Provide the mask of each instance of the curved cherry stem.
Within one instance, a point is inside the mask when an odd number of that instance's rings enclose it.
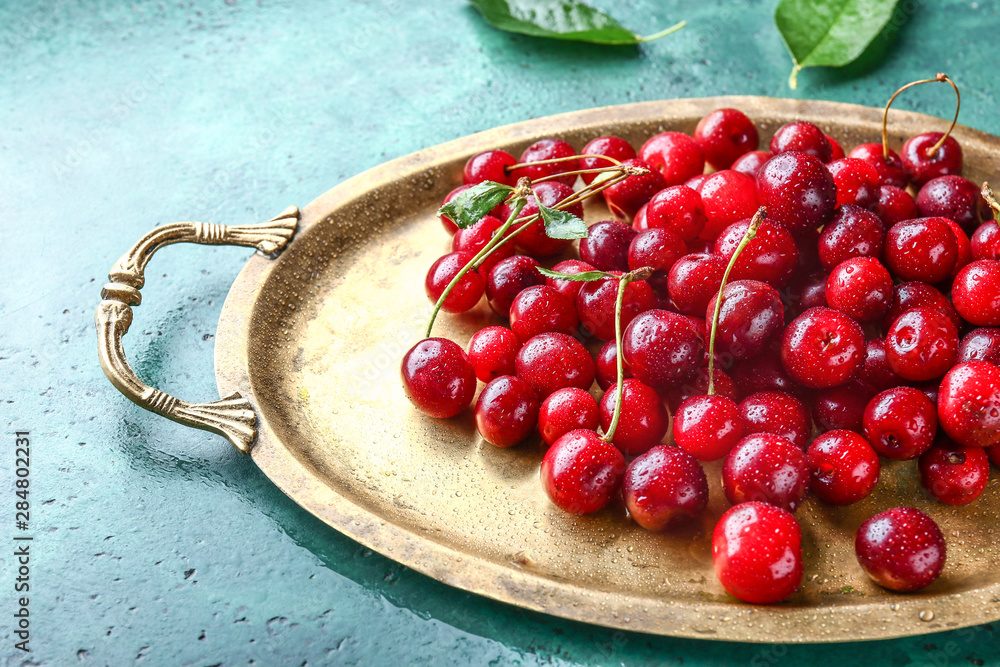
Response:
[[[884,159],[888,160],[889,154],[887,122],[890,106],[898,95],[909,88],[926,83],[943,82],[949,83],[955,91],[956,97],[956,107],[954,117],[948,130],[937,143],[926,151],[926,156],[930,157],[934,155],[954,129],[959,115],[961,100],[959,89],[953,80],[944,73],[939,73],[933,78],[920,80],[909,83],[897,90],[890,98],[886,104],[883,116],[882,138]]]
[[[729,275],[736,261],[743,250],[755,236],[760,225],[766,217],[766,207],[761,207],[754,215],[742,239],[736,248],[724,272],[717,296],[711,324],[708,354],[708,387],[707,394],[711,396],[715,394],[714,377],[714,356],[716,335],[723,297],[723,292],[728,280]]]
[[[624,367],[623,360],[622,343],[621,312],[626,288],[632,281],[648,279],[653,273],[653,267],[643,267],[622,275],[619,279],[619,284],[615,307],[616,365],[617,369],[616,390],[616,400],[612,420],[607,431],[601,438],[604,442],[610,443],[617,428],[620,417],[623,398]]]
[[[505,166],[504,171],[508,174],[517,169],[532,166],[552,164],[556,164],[576,160],[588,158],[602,159],[610,162],[619,167],[622,163],[616,159],[609,156],[594,154],[583,154],[581,155],[575,155],[528,162]]]

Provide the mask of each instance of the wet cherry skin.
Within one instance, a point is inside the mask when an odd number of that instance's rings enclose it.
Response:
[[[629,175],[626,179],[607,188],[602,193],[610,211],[615,216],[623,220],[631,221],[640,208],[648,203],[654,195],[669,185],[659,171],[652,165],[637,159],[623,160],[624,165],[647,168],[650,173]]]
[[[543,221],[538,220],[527,227],[524,231],[517,234],[514,243],[518,251],[531,257],[544,258],[556,255],[566,250],[569,246],[569,241],[551,238],[546,234]],[[544,205],[551,208],[573,194],[573,188],[559,181],[543,181],[532,186],[534,194],[529,195],[519,217],[528,217],[539,213],[538,200]],[[583,218],[583,204],[579,202],[570,206],[566,210],[576,216]],[[510,205],[505,203],[501,208],[499,218],[507,220],[512,212]],[[516,232],[523,223],[517,223],[511,230]]]
[[[882,143],[865,143],[857,146],[848,153],[847,157],[861,159],[875,167],[880,176],[881,184],[905,189],[909,181],[909,177],[898,154],[890,148],[887,160],[884,156],[884,151]]]
[[[958,355],[959,339],[956,329],[947,316],[931,308],[914,308],[904,313],[895,320],[885,336],[886,359],[891,370],[906,380],[917,381],[930,380],[941,376],[954,365]]]
[[[955,309],[961,317],[972,324],[979,326],[1000,326],[1000,261],[987,259],[973,262],[964,267],[958,274],[953,282],[951,295]]]
[[[580,289],[585,283],[580,281],[567,280],[545,277],[545,284],[554,288],[568,298],[575,304],[576,297]],[[558,263],[552,267],[553,271],[560,273],[572,275],[594,270],[595,267],[580,260],[570,259]]]
[[[625,454],[631,456],[644,453],[661,441],[666,434],[669,422],[669,416],[659,396],[655,390],[632,377],[623,381],[624,388],[620,418],[611,442]],[[608,388],[602,397],[599,404],[600,424],[603,432],[607,432],[612,422],[618,390],[616,384]]]
[[[561,139],[555,138],[546,138],[532,144],[521,154],[519,162],[523,163],[540,161],[575,156],[576,152],[568,143]],[[526,177],[535,180],[549,176],[580,169],[578,160],[570,160],[563,162],[522,167],[509,173],[514,182],[519,178]],[[573,176],[561,176],[554,180],[567,186],[572,186],[577,178]]]
[[[865,209],[850,204],[838,208],[830,222],[823,229],[818,240],[818,255],[823,266],[828,272],[842,262],[853,257],[868,257],[881,258],[885,242],[885,227],[876,215]]]
[[[809,484],[809,471],[804,452],[785,438],[770,433],[758,433],[746,436],[738,442],[725,458],[722,471],[723,486],[727,499],[733,504],[751,501],[765,502],[793,512],[800,506],[806,495]]]
[[[980,187],[964,177],[953,175],[947,175],[932,179],[922,186],[916,198],[916,203],[922,217],[943,217],[952,220],[965,230],[972,231],[981,223],[980,207],[985,204],[980,193]]]
[[[832,147],[826,135],[815,124],[805,121],[797,121],[780,126],[770,141],[770,152],[774,155],[789,152],[795,152],[807,154],[818,159],[824,163],[829,162],[832,157]]]
[[[526,382],[535,392],[539,399],[543,400],[556,390],[566,387],[589,388],[594,380],[595,371],[593,359],[583,344],[571,336],[560,333],[544,333],[527,340],[514,359],[517,376]]]
[[[958,357],[958,362],[977,361],[984,361],[994,364],[1000,364],[1000,328],[990,328],[984,327],[971,330],[963,337],[960,343]]]
[[[499,326],[491,326],[482,329],[473,334],[468,344],[468,357],[478,379],[484,382],[488,382],[500,376],[515,374],[515,357],[521,346],[521,342],[513,331],[505,327]]]
[[[864,365],[857,377],[858,382],[869,386],[878,391],[905,384],[904,380],[891,369],[886,358],[885,343],[884,338],[872,338],[866,344],[866,349]]]
[[[690,178],[703,172],[704,168],[704,154],[694,139],[684,133],[670,131],[655,135],[646,141],[639,150],[638,158],[658,170],[664,178],[667,186],[680,185]]]
[[[526,341],[540,333],[557,332],[572,335],[576,330],[578,323],[574,302],[549,285],[536,285],[523,290],[515,297],[510,309],[510,327],[521,341]]]
[[[568,387],[554,391],[542,402],[538,415],[538,428],[544,442],[549,446],[568,432],[579,429],[596,430],[599,424],[599,412],[597,402],[589,392],[576,387]]]
[[[478,430],[484,440],[498,447],[505,448],[518,444],[533,431],[537,423],[539,411],[539,402],[533,390],[523,381],[516,377],[507,375],[498,377],[486,384],[479,396],[475,410],[475,417]]]
[[[804,404],[797,398],[789,393],[778,391],[761,391],[749,395],[740,402],[739,409],[744,426],[744,434],[749,435],[757,433],[771,433],[785,438],[801,449],[806,447],[811,428],[811,421],[809,413]]]
[[[472,185],[487,181],[491,181],[511,186],[515,185],[516,177],[507,173],[506,168],[516,164],[516,159],[509,153],[502,150],[495,149],[479,153],[469,158],[465,165],[463,172],[463,182],[467,185]]]
[[[604,271],[625,271],[629,269],[628,260],[629,246],[638,233],[632,227],[616,220],[606,220],[595,223],[590,227],[588,236],[580,241],[579,251],[581,260],[597,269]]]
[[[956,139],[949,135],[942,145],[933,155],[929,155],[928,151],[937,144],[943,135],[937,132],[929,132],[916,135],[904,142],[900,154],[901,161],[911,180],[918,188],[934,178],[950,174],[960,175],[962,171],[963,156],[961,147]]]
[[[669,410],[675,414],[683,402],[693,397],[707,394],[708,385],[708,368],[704,366],[697,371],[694,378],[677,385],[673,385],[661,394]],[[734,383],[727,373],[716,367],[713,369],[714,387],[717,395],[724,396],[736,400],[736,388]]]
[[[737,158],[758,148],[759,136],[753,121],[738,109],[722,108],[711,112],[699,121],[693,134],[694,139],[702,149],[707,163],[717,170],[728,169]]]
[[[565,511],[575,514],[585,514],[594,512],[606,507],[620,489],[626,466],[624,458],[618,449],[602,440],[594,430],[578,429],[567,433],[554,442],[544,456],[541,464],[540,475],[543,487],[553,503]]]
[[[865,410],[863,418],[863,431],[866,438],[879,455],[895,460],[908,460],[916,458],[929,449],[933,443],[937,427],[937,409],[932,401],[919,389],[904,386],[883,390],[871,400]]]
[[[746,359],[756,356],[765,350],[768,345],[779,336],[783,328],[784,318],[783,308],[779,293],[771,285],[755,280],[737,280],[726,284],[722,291],[722,299],[716,331],[716,353],[727,354],[734,359]],[[707,304],[705,319],[707,323],[713,318],[718,295]]]
[[[456,416],[470,405],[477,386],[475,373],[467,355],[456,343],[444,338],[428,338],[419,342],[410,349],[403,358],[401,366],[401,376],[406,396],[417,409],[431,417],[446,418]]]
[[[634,377],[657,390],[663,390],[692,378],[700,366],[703,357],[705,343],[702,332],[689,317],[663,310],[650,310],[636,317],[624,331],[622,352]]]
[[[668,273],[668,291],[671,301],[678,311],[689,315],[702,316],[705,312],[709,301],[718,293],[726,266],[725,262],[717,254],[692,253],[678,259]]]
[[[777,391],[802,395],[803,387],[792,379],[781,360],[780,344],[760,355],[760,356],[734,364],[731,373],[739,398],[745,398],[760,391]]]
[[[702,394],[688,398],[681,403],[675,412],[673,424],[673,436],[675,444],[681,449],[700,461],[713,461],[723,458],[740,440],[744,434],[744,426],[739,407],[732,399],[719,394],[709,395]]]
[[[885,511],[870,518],[861,525],[856,535],[855,549],[858,560],[865,572],[880,586],[898,592],[911,592],[927,586],[941,574],[945,564],[946,550],[944,537],[936,523],[926,514],[916,509],[907,507],[897,507]]]
[[[883,322],[886,328],[890,327],[897,318],[906,312],[915,308],[929,308],[944,314],[958,330],[962,327],[963,323],[951,302],[941,291],[930,285],[917,281],[899,283],[894,290],[893,301]]]
[[[731,269],[730,280],[738,280],[751,279],[763,282],[780,289],[788,285],[797,267],[799,256],[794,237],[780,224],[765,219],[759,226],[754,238],[747,243]],[[745,220],[730,225],[724,229],[715,241],[714,251],[727,265],[747,232],[751,221]]]
[[[982,224],[976,229],[971,238],[971,245],[970,249],[974,260],[978,260],[989,259],[993,260],[1000,259],[1000,226],[996,222],[991,220]]]
[[[722,170],[706,176],[697,191],[701,198],[706,218],[706,224],[700,235],[702,239],[713,240],[729,225],[752,217],[759,207],[756,189],[756,181],[750,176],[731,170]]]
[[[425,292],[432,303],[436,303],[454,278],[473,257],[472,253],[460,252],[451,252],[435,261],[428,271],[425,280]],[[469,270],[460,280],[444,300],[440,310],[451,313],[463,313],[475,307],[481,299],[484,291],[484,281],[477,271]]]
[[[835,505],[848,505],[867,497],[878,483],[881,467],[880,459],[867,440],[852,430],[831,430],[815,439],[808,447],[807,459],[811,475],[810,489],[821,499]]]
[[[494,234],[503,224],[499,219],[491,215],[486,215],[478,222],[470,227],[456,230],[452,242],[452,250],[458,252],[465,252],[474,256],[482,250],[492,239]],[[482,262],[476,270],[481,276],[486,276],[492,268],[500,261],[514,254],[513,244],[507,243],[492,251]]]
[[[663,296],[669,294],[669,272],[678,259],[687,253],[684,242],[674,232],[664,228],[653,228],[641,231],[633,238],[628,249],[628,270],[635,270],[645,267],[650,267],[654,269],[653,275],[647,279],[651,286],[657,294]]]
[[[645,207],[645,213],[642,224],[637,217],[632,224],[639,232],[643,229],[662,228],[672,231],[685,242],[693,241],[700,235],[707,221],[701,196],[692,189],[684,185],[677,185],[663,189],[652,197]]]
[[[845,153],[840,143],[830,135],[825,135],[831,146],[831,161],[842,159],[846,157]]]
[[[620,162],[637,157],[635,149],[625,140],[615,136],[602,136],[588,142],[582,151],[580,155],[601,155],[613,158]],[[613,162],[595,157],[591,158],[581,157],[579,161],[579,169],[593,169],[613,166]],[[584,183],[589,185],[598,175],[597,173],[581,174]]]
[[[886,265],[895,277],[905,281],[922,281],[931,284],[941,282],[950,276],[958,259],[958,244],[953,232],[944,218],[919,218],[894,224],[887,233],[884,253]]]
[[[707,479],[703,470],[695,459],[678,448],[657,445],[634,460],[626,469],[622,490],[624,499],[630,515],[642,527],[652,531],[662,531],[671,523],[682,517],[696,517],[704,511],[708,503],[709,489]]]
[[[950,438],[960,445],[971,447],[988,447],[1000,444],[1000,368],[985,361],[973,361],[956,364],[944,377],[940,385],[937,407],[939,423]]]
[[[842,262],[831,271],[826,284],[825,295],[829,306],[846,314],[860,323],[874,322],[882,318],[890,307],[894,293],[892,277],[880,261],[873,257],[853,257]]]
[[[810,388],[823,388],[836,386],[845,383],[856,375],[863,365],[865,345],[864,335],[859,324],[845,314],[829,308],[813,308],[804,312],[789,324],[783,335],[781,345],[781,359],[786,369],[793,379]]]
[[[879,190],[879,196],[877,204],[871,209],[880,218],[888,229],[900,221],[922,217],[915,200],[906,190],[890,185],[882,185]]]
[[[490,271],[486,279],[485,288],[486,297],[492,310],[502,317],[508,317],[512,303],[517,295],[523,290],[532,286],[545,284],[545,279],[537,270],[539,265],[537,261],[524,255],[515,255],[497,263]]]
[[[576,303],[577,313],[583,328],[586,332],[602,340],[609,340],[615,338],[615,310],[620,281],[616,278],[607,278],[585,283],[577,294]],[[656,300],[651,287],[646,281],[632,281],[625,287],[621,312],[621,327],[625,327],[638,315],[652,308]]]
[[[755,179],[761,166],[772,157],[771,152],[756,150],[747,153],[735,160],[729,169],[743,173]]]
[[[832,176],[820,160],[804,153],[789,152],[776,155],[761,167],[756,178],[756,191],[759,204],[767,208],[768,218],[782,224],[796,236],[801,236],[826,224],[833,216],[836,205],[836,186]]]
[[[602,391],[607,391],[610,386],[614,385],[617,381],[617,347],[615,339],[611,339],[606,342],[599,351],[596,357],[595,363],[596,367],[596,380]],[[632,375],[627,363],[623,359],[623,372],[624,378],[630,378]]]
[[[713,566],[718,579],[729,593],[742,601],[757,604],[767,604],[781,601],[791,595],[800,585],[803,573],[801,539],[801,529],[791,512],[762,502],[746,502],[731,508],[721,517],[713,532],[712,545]]]
[[[985,449],[980,447],[962,447],[945,437],[939,437],[931,448],[920,457],[919,464],[921,484],[934,499],[949,505],[966,505],[977,499],[985,490],[989,475],[989,459]]]
[[[876,168],[867,162],[856,158],[845,158],[828,162],[827,167],[834,179],[837,189],[837,206],[848,204],[860,206],[867,209],[876,205],[879,200],[881,181],[880,175]]]
[[[818,428],[822,431],[845,429],[861,432],[863,421],[863,415],[867,405],[876,392],[873,388],[862,384],[856,379],[843,385],[819,390],[814,398],[812,414]]]
[[[971,242],[969,237],[959,225],[948,218],[943,218],[955,236],[958,252],[956,262],[952,271],[949,275],[949,278],[955,278],[960,271],[966,266],[973,261],[971,249]]]

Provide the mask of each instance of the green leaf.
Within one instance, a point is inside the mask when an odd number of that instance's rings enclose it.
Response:
[[[579,0],[470,0],[488,23],[499,29],[533,36],[610,45],[631,45],[660,38],[684,27],[685,22],[681,22],[659,33],[644,38],[625,28],[613,18]]]
[[[513,191],[513,187],[490,181],[485,181],[463,191],[450,201],[441,206],[438,211],[438,215],[444,215],[453,221],[459,228],[464,229],[476,224],[482,217],[488,214],[508,195]]]
[[[538,202],[540,216],[543,222],[546,235],[551,238],[565,240],[586,238],[588,234],[588,227],[582,219],[566,211],[547,207]]]
[[[850,63],[860,56],[891,19],[898,0],[781,0],[775,11],[775,22],[793,59],[794,67],[789,79],[789,86],[796,89],[798,72],[805,67],[822,66],[840,67]]]
[[[595,270],[572,274],[561,273],[540,267],[536,268],[543,276],[555,279],[572,281],[589,282],[611,278],[616,280],[620,277],[607,272]]]

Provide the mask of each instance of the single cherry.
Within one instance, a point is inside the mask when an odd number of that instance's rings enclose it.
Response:
[[[857,206],[846,205],[838,208],[833,218],[823,229],[818,242],[818,256],[824,268],[829,271],[845,260],[855,257],[869,257],[880,258],[885,244],[885,227],[876,215]]]
[[[558,389],[569,387],[588,389],[593,382],[595,372],[593,360],[586,348],[576,339],[563,333],[542,333],[528,340],[515,356],[515,365],[517,376],[526,382],[542,400]]]
[[[726,284],[722,291],[722,304],[719,309],[718,325],[716,331],[716,350],[735,359],[746,359],[759,355],[783,331],[784,317],[782,304],[778,292],[768,284],[754,280],[738,280]],[[717,295],[709,303],[706,309],[706,321],[711,321],[716,309]],[[737,261],[742,259],[742,254]]]
[[[859,324],[843,313],[829,308],[813,308],[806,311],[790,323],[783,334],[781,346],[781,359],[786,369],[793,379],[808,387],[815,388],[833,387],[845,383],[856,375],[863,365],[865,344],[864,335]]]
[[[780,436],[788,440],[801,449],[805,449],[811,430],[811,418],[804,404],[796,397],[786,392],[778,391],[759,391],[748,396],[739,403],[739,412],[743,422],[745,435],[760,433],[768,433]]]
[[[622,181],[610,186],[603,190],[603,196],[612,214],[620,219],[630,221],[642,206],[646,205],[655,194],[666,188],[668,184],[659,171],[652,165],[637,159],[628,159],[622,162],[626,166],[646,168],[649,172],[644,174],[631,174]]]
[[[534,392],[524,381],[512,376],[501,376],[487,383],[478,399],[475,410],[475,417],[478,430],[484,440],[498,447],[504,448],[513,446],[526,438],[534,429],[537,423],[539,411],[539,402]]]
[[[645,229],[662,228],[670,230],[685,242],[693,241],[700,235],[707,221],[701,196],[687,185],[677,185],[663,189],[652,197],[645,207],[644,215],[637,214],[633,221],[633,227],[638,231]]]
[[[554,391],[542,402],[538,414],[538,428],[544,442],[549,446],[568,432],[579,429],[596,430],[599,424],[599,414],[597,402],[589,392],[576,387],[567,387]]]
[[[593,155],[606,156],[621,162],[636,157],[636,151],[627,141],[615,136],[602,136],[588,142],[582,151],[580,155]],[[594,169],[611,167],[615,164],[609,160],[593,157],[580,157],[579,162],[579,169]],[[597,173],[581,174],[584,183],[589,185],[598,175]]]
[[[499,219],[491,215],[486,215],[472,226],[464,229],[458,229],[453,236],[452,247],[453,252],[464,252],[474,256],[480,252],[490,241],[503,224]],[[506,243],[494,250],[482,261],[476,271],[481,275],[488,275],[489,271],[499,262],[514,254],[513,244]]]
[[[757,433],[745,437],[739,441],[726,457],[722,471],[723,486],[727,499],[733,504],[751,501],[765,502],[794,513],[802,502],[808,490],[809,472],[804,452],[785,438],[770,433]]]
[[[638,153],[638,158],[658,170],[664,178],[667,186],[680,185],[690,178],[703,172],[704,166],[704,154],[696,141],[684,133],[671,131],[655,135],[645,142]]]
[[[879,455],[895,460],[908,460],[916,458],[932,446],[937,427],[937,410],[933,402],[921,391],[912,387],[895,387],[881,392],[871,400],[865,410],[863,420],[863,431],[866,438]]]
[[[826,284],[825,295],[829,306],[846,314],[860,323],[875,322],[883,317],[891,305],[894,293],[892,277],[879,260],[873,257],[853,257],[842,262],[831,271]]]
[[[832,218],[836,205],[837,190],[833,178],[822,162],[813,156],[798,152],[789,152],[776,155],[762,166],[756,177],[756,193],[759,204],[767,208],[769,219],[779,222],[798,237],[824,226]]]
[[[832,147],[825,133],[812,123],[805,121],[797,121],[780,126],[770,141],[770,152],[774,155],[789,152],[804,153],[816,158],[825,163],[830,161],[832,157]]]
[[[714,110],[699,121],[694,132],[693,137],[703,151],[706,161],[716,170],[728,169],[737,158],[757,148],[759,141],[758,132],[752,120],[739,110],[728,108]]]
[[[634,377],[657,390],[663,390],[690,379],[697,372],[703,358],[705,342],[701,331],[691,319],[682,315],[662,310],[650,310],[634,318],[624,331],[622,352]]]
[[[945,564],[946,550],[944,537],[936,523],[926,514],[916,509],[907,507],[896,507],[871,517],[860,526],[855,539],[855,549],[858,560],[865,572],[876,584],[897,592],[911,592],[927,586],[941,574]]]
[[[698,188],[706,218],[706,224],[701,233],[701,238],[710,240],[714,239],[731,224],[751,218],[759,208],[756,185],[754,178],[733,170],[722,170],[707,176]]]
[[[1000,444],[1000,368],[985,361],[973,361],[956,364],[941,381],[937,405],[938,419],[945,432],[959,445],[971,447],[988,447]]]
[[[846,204],[855,205],[868,209],[876,205],[879,200],[881,181],[881,177],[876,168],[867,162],[857,158],[845,158],[828,162],[827,167],[833,177],[837,190],[837,205],[841,206]]]
[[[931,152],[944,135],[938,132],[929,132],[913,136],[905,142],[900,152],[901,161],[911,180],[918,188],[934,178],[947,175],[960,175],[962,171],[963,156],[961,147],[955,138],[949,135],[940,147]]]
[[[603,441],[594,430],[578,429],[567,433],[554,442],[543,457],[540,472],[543,487],[552,502],[565,511],[575,514],[585,514],[595,512],[607,506],[619,491],[626,466],[625,461],[620,451],[610,444]]]
[[[922,186],[915,201],[922,217],[942,217],[952,220],[964,229],[970,231],[974,230],[981,222],[981,209],[985,204],[980,194],[980,188],[967,179],[956,175],[947,175],[932,179]]]
[[[735,160],[730,168],[735,171],[745,174],[755,179],[761,167],[761,166],[771,158],[772,154],[768,151],[755,150],[747,153]]]
[[[474,185],[486,181],[491,181],[511,186],[515,185],[516,177],[507,172],[507,168],[516,164],[516,159],[509,153],[500,149],[495,149],[476,154],[468,159],[463,170],[463,182],[467,185]]]
[[[970,249],[974,260],[981,260],[986,259],[995,260],[1000,259],[1000,226],[995,220],[991,220],[984,223],[977,228],[971,238],[971,245]]]
[[[637,235],[636,231],[630,226],[616,220],[604,220],[596,223],[590,227],[588,236],[580,241],[579,250],[581,260],[597,269],[604,271],[625,271],[629,270],[628,257],[630,244]]]
[[[799,255],[795,240],[783,225],[766,219],[758,227],[755,237],[747,243],[731,269],[730,279],[735,280],[751,279],[769,284],[775,288],[780,289],[788,285],[796,269]],[[714,251],[727,265],[746,233],[751,221],[747,219],[730,225],[724,229],[715,241]]]
[[[539,265],[537,261],[529,257],[521,255],[515,255],[497,263],[490,271],[487,277],[485,285],[485,292],[490,306],[493,311],[502,317],[508,317],[512,303],[517,295],[523,290],[532,286],[545,284],[545,279],[538,270]]]
[[[876,169],[879,174],[882,185],[905,189],[909,181],[909,177],[898,154],[889,148],[886,158],[882,143],[866,143],[857,146],[848,153],[847,157],[860,159],[868,163]]]
[[[675,233],[665,228],[650,228],[639,232],[632,240],[628,249],[628,270],[635,270],[645,267],[654,269],[653,273],[647,280],[658,296],[669,296],[669,272],[677,261],[686,253],[685,244]]]
[[[984,327],[971,330],[963,337],[960,343],[957,362],[978,361],[984,361],[1000,366],[1000,328],[992,328]]]
[[[658,445],[634,460],[626,470],[623,483],[623,496],[630,515],[642,527],[652,531],[663,531],[669,524],[682,517],[696,517],[704,511],[707,505],[709,494],[707,479],[703,470],[694,458],[677,448]]]
[[[886,355],[885,342],[884,338],[879,337],[867,340],[864,365],[857,377],[857,381],[878,391],[905,384],[905,380],[893,371],[889,365]]]
[[[469,261],[473,258],[472,254],[464,252],[454,252],[445,255],[435,261],[428,271],[425,280],[425,292],[432,303],[437,303],[447,287]],[[462,277],[444,300],[441,309],[451,313],[461,313],[473,309],[482,298],[484,290],[484,281],[478,272],[470,270]]]
[[[625,454],[631,456],[644,453],[661,441],[667,432],[669,421],[669,416],[656,390],[633,378],[624,380],[621,411],[618,423],[611,442]],[[612,423],[618,391],[616,383],[606,391],[599,404],[600,425],[604,433],[608,431]]]
[[[885,337],[886,358],[891,369],[902,378],[913,381],[925,381],[940,377],[952,367],[957,360],[959,343],[958,333],[949,318],[938,311],[928,308],[915,308],[904,313],[893,322]]]
[[[815,439],[808,447],[807,459],[811,475],[810,489],[821,499],[834,505],[848,505],[867,497],[878,483],[881,468],[880,459],[866,439],[851,430],[831,430]]]
[[[875,389],[862,384],[855,379],[843,385],[819,390],[813,402],[813,419],[821,432],[844,429],[861,432],[864,412],[871,398],[877,393]]]
[[[581,281],[578,281],[546,277],[545,282],[548,286],[552,287],[568,298],[575,305],[576,297],[579,291],[585,283]],[[579,260],[570,259],[562,261],[552,267],[553,272],[572,275],[595,270],[591,265]]]
[[[405,393],[410,402],[422,412],[432,417],[443,418],[454,417],[470,405],[476,389],[476,375],[466,354],[455,342],[442,338],[427,338],[414,345],[403,358],[401,366],[401,375]]]
[[[583,329],[588,333],[602,340],[608,340],[615,337],[615,309],[620,283],[619,278],[609,278],[585,283],[576,296],[576,309]],[[621,311],[621,324],[623,328],[638,315],[651,309],[656,301],[650,285],[644,280],[629,282],[625,289]],[[617,276],[622,272],[611,272]]]
[[[879,197],[877,203],[872,210],[882,221],[887,228],[891,228],[896,223],[920,217],[920,213],[915,200],[906,190],[890,185],[882,185],[879,190]]]
[[[989,475],[989,461],[986,451],[980,447],[963,447],[944,437],[939,437],[930,450],[920,456],[919,467],[921,483],[931,496],[940,502],[950,505],[966,505],[977,499],[985,490]]]
[[[951,296],[955,309],[963,319],[977,326],[1000,326],[1000,260],[978,260],[967,265],[958,274],[953,282]]]
[[[686,255],[677,260],[668,275],[668,292],[672,303],[677,310],[688,315],[703,316],[709,302],[718,292],[726,266],[726,261],[716,254],[695,253]]]
[[[478,379],[484,382],[488,382],[500,376],[515,374],[515,357],[521,346],[521,342],[512,330],[501,326],[491,326],[482,329],[473,334],[468,344],[468,357]]]
[[[724,458],[744,435],[744,426],[738,405],[730,398],[718,394],[693,396],[680,404],[674,416],[673,427],[673,440],[678,447],[700,461],[712,461]]]
[[[547,285],[536,285],[522,290],[514,299],[509,312],[510,327],[521,341],[526,341],[539,334],[550,332],[557,332],[572,335],[576,332],[578,320],[573,302],[554,288]]]
[[[605,391],[617,382],[617,347],[616,342],[613,338],[605,343],[598,353],[595,361],[596,367],[596,380],[600,388]],[[630,378],[632,375],[627,363],[623,359],[623,370],[625,378]]]
[[[920,218],[895,224],[887,233],[884,253],[887,266],[894,275],[904,281],[921,281],[933,284],[947,279],[951,274],[958,259],[958,245],[954,234],[944,218]]]
[[[561,158],[570,158],[576,155],[575,150],[566,141],[555,138],[548,138],[537,141],[524,150],[520,158],[520,163],[536,162]],[[528,177],[533,181],[579,169],[579,160],[570,160],[546,164],[538,164],[521,167],[510,172],[512,178]],[[557,177],[554,181],[571,187],[577,179],[575,175]]]

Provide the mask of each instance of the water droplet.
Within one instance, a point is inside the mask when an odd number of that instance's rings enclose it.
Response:
[[[932,610],[921,610],[918,616],[921,621],[928,622],[934,619],[935,615]]]

